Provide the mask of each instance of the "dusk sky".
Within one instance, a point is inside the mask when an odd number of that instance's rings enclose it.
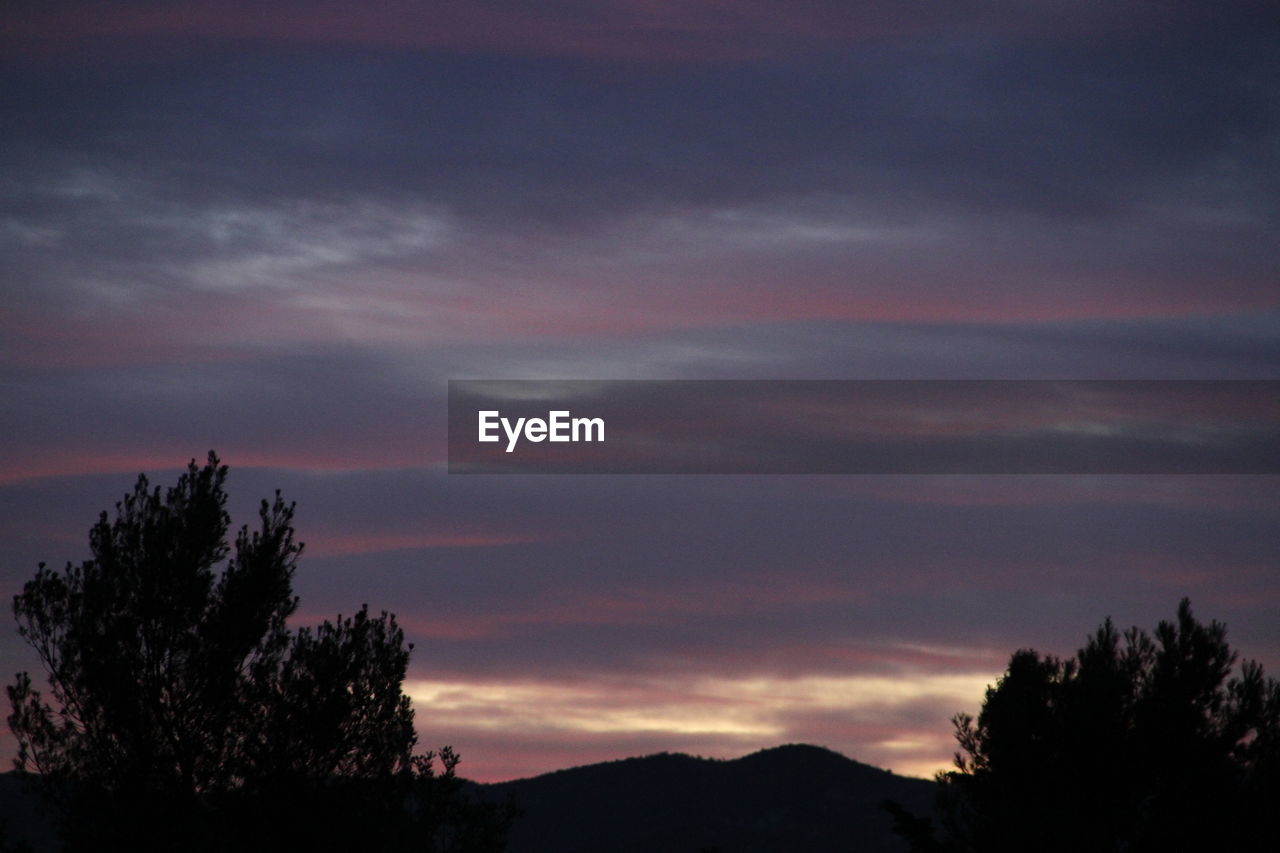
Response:
[[[1067,2],[1063,0],[487,0],[473,1],[5,0],[0,15],[0,592],[7,602],[38,565],[86,559],[88,527],[145,473],[162,485],[213,447],[230,467],[231,514],[238,527],[276,487],[298,504],[300,625],[369,607],[395,612],[415,646],[407,682],[423,747],[456,746],[464,775],[487,782],[666,749],[727,758],[786,742],[811,742],[901,773],[927,776],[950,763],[952,714],[974,712],[1017,647],[1071,655],[1104,617],[1150,628],[1188,595],[1199,618],[1226,621],[1233,646],[1280,676],[1280,477],[1259,475],[448,475],[445,394],[452,379],[1280,379],[1280,9],[1272,2]],[[10,626],[0,632],[0,676],[39,666]]]

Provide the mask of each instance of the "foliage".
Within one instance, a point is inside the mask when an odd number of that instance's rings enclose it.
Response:
[[[1161,622],[1152,636],[1134,627],[1120,635],[1108,619],[1073,657],[1064,661],[1029,650],[1015,652],[1001,681],[988,691],[979,717],[960,714],[953,720],[959,748],[955,771],[939,774],[941,840],[922,830],[922,819],[897,813],[899,829],[917,851],[1134,851],[1213,849],[1280,849],[1277,806],[1280,794],[1280,684],[1265,678],[1261,666],[1247,661],[1232,675],[1238,657],[1227,642],[1225,625],[1198,623],[1184,599],[1173,622]]]
[[[152,488],[144,475],[117,506],[114,520],[105,511],[89,533],[91,559],[58,572],[42,565],[13,602],[21,636],[36,650],[48,673],[48,700],[22,672],[8,691],[13,711],[8,721],[19,743],[18,769],[35,771],[67,811],[67,844],[70,849],[282,849],[311,836],[328,848],[342,838],[387,849],[433,849],[452,831],[439,821],[467,818],[496,827],[490,849],[499,849],[507,818],[475,807],[472,815],[453,780],[457,757],[446,748],[437,774],[432,753],[414,755],[413,711],[401,688],[410,650],[393,615],[360,611],[312,629],[291,630],[286,623],[298,606],[291,583],[303,545],[294,541],[294,507],[279,496],[261,503],[257,529],[242,528],[229,548],[225,485],[227,470],[211,452],[205,467],[192,462],[173,489]]]

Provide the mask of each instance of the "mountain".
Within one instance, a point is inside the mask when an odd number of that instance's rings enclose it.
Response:
[[[35,793],[29,777],[11,771],[0,773],[0,850],[9,850],[6,845],[16,842],[25,842],[37,853],[58,849],[56,823],[52,812]]]
[[[502,803],[512,797],[523,812],[512,830],[507,853],[790,853],[902,853],[906,847],[891,833],[891,820],[878,804],[891,798],[920,815],[931,811],[935,788],[931,781],[897,776],[816,746],[787,745],[726,761],[665,753],[562,770],[529,779],[471,787],[481,798]],[[0,850],[6,841],[27,840],[36,853],[58,850],[54,820],[17,773],[0,773]]]
[[[936,787],[932,781],[901,777],[816,746],[786,745],[727,761],[667,753],[567,769],[528,779],[477,786],[483,798],[501,802],[510,797],[523,812],[512,830],[508,853],[705,853],[798,853],[905,851],[905,847],[891,832],[891,819],[879,804],[890,798],[919,814],[930,812]]]

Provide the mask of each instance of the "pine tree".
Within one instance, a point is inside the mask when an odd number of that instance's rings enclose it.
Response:
[[[371,615],[367,607],[312,629],[291,630],[286,622],[299,605],[291,584],[303,546],[294,540],[294,506],[277,495],[261,504],[256,529],[241,528],[231,547],[224,486],[228,471],[212,452],[203,468],[193,461],[174,487],[163,491],[141,476],[110,518],[104,511],[89,535],[91,559],[56,572],[43,564],[13,601],[20,634],[35,649],[48,673],[48,698],[22,672],[8,689],[20,770],[37,771],[45,789],[64,806],[68,848],[139,850],[289,849],[311,838],[329,848],[345,840],[386,849],[427,849],[446,829],[430,822],[446,814],[488,827],[499,848],[508,817],[477,806],[468,813],[454,779],[455,754],[445,750],[443,771],[436,773],[432,753],[415,755],[413,711],[402,689],[410,650],[392,614]]]

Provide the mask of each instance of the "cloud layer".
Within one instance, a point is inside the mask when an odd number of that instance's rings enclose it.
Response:
[[[12,594],[40,560],[82,559],[87,526],[146,469],[158,483],[212,446],[230,463],[237,519],[278,486],[299,502],[299,537],[311,543],[297,579],[307,620],[369,605],[396,611],[416,644],[410,683],[424,740],[457,744],[472,776],[497,779],[662,748],[728,756],[784,741],[810,741],[917,774],[948,762],[950,714],[973,709],[1015,647],[1070,653],[1103,617],[1150,626],[1190,594],[1199,614],[1227,621],[1242,652],[1280,671],[1277,488],[1271,477],[451,477],[445,473],[447,379],[1280,379],[1280,23],[1267,3],[955,3],[715,2],[253,3],[137,0],[111,4],[14,0],[0,42],[4,153],[0,181],[0,587]],[[9,672],[35,664],[13,637],[0,644]]]

